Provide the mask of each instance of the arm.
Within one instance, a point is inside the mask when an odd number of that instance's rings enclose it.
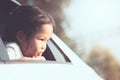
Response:
[[[27,57],[23,56],[23,55],[18,45],[16,44],[18,43],[12,43],[14,42],[10,43],[7,43],[6,46],[9,58],[11,59],[9,60],[46,60],[44,56],[31,57]]]
[[[25,56],[22,57],[17,60],[44,60],[42,61],[46,60],[44,56],[32,57],[23,57]]]

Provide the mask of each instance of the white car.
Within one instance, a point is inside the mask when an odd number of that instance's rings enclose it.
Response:
[[[54,34],[53,34],[51,39],[49,40],[47,44],[47,48],[44,54],[47,60],[46,61],[30,60],[25,61],[21,60],[9,60],[9,56],[8,55],[5,47],[2,40],[0,38],[0,80],[103,80],[102,78],[98,76],[94,70],[84,62],[62,41]],[[0,27],[3,27],[3,25],[0,25]],[[13,2],[15,4],[13,0],[10,2]],[[0,24],[2,23],[1,21]],[[7,0],[9,1],[11,0]],[[1,4],[1,0],[0,2]]]

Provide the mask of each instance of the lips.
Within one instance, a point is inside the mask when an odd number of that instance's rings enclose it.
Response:
[[[42,56],[42,53],[44,52],[39,52],[38,51],[37,56]]]
[[[33,57],[37,57],[42,56],[43,52],[36,52],[33,56]]]

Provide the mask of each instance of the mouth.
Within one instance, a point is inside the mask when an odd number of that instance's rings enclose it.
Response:
[[[42,56],[43,52],[39,52],[38,51],[37,56]]]
[[[42,56],[43,52],[38,52],[36,53],[35,53],[34,57]]]

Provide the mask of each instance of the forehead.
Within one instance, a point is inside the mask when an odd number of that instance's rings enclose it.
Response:
[[[44,24],[42,25],[37,27],[33,33],[32,35],[34,36],[38,34],[52,34],[53,32],[53,28],[52,24]]]
[[[37,33],[42,32],[49,32],[47,33],[53,32],[53,28],[52,24],[44,24],[42,25],[37,27],[36,32],[39,32]]]

